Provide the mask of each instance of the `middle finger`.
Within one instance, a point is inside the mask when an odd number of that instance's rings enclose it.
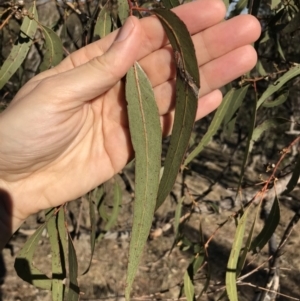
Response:
[[[214,59],[218,59],[233,50],[253,42],[258,38],[259,32],[259,25],[255,18],[245,15],[218,24],[204,31],[197,34],[192,37],[195,47],[198,64],[199,67],[207,64]],[[169,45],[156,51],[139,61],[142,67],[145,71],[154,87],[160,85],[166,81],[174,78],[176,74],[173,62],[173,51]],[[206,86],[201,85],[202,93],[206,94],[212,90],[207,90]],[[163,68],[160,66],[166,66]]]

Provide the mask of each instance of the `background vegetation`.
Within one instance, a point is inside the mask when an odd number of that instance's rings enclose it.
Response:
[[[178,174],[174,188],[164,204],[149,218],[152,229],[145,249],[153,250],[153,241],[166,235],[171,243],[163,247],[167,254],[173,254],[177,259],[184,255],[188,260],[182,265],[179,260],[172,263],[172,267],[180,267],[176,280],[165,286],[148,287],[142,283],[138,273],[131,299],[154,299],[183,298],[189,300],[216,300],[220,299],[241,300],[266,300],[285,299],[300,300],[298,285],[300,264],[297,252],[299,241],[294,233],[299,219],[299,196],[293,191],[298,181],[300,171],[299,146],[299,49],[300,6],[299,1],[249,1],[241,0],[236,3],[225,2],[229,9],[228,18],[244,13],[250,13],[259,19],[263,28],[261,36],[255,45],[259,58],[256,69],[224,87],[224,102],[216,112],[196,124],[190,142],[190,147],[184,162],[185,168]],[[132,218],[132,200],[138,197],[133,175],[134,163],[130,163],[119,176],[73,203],[65,206],[55,214],[50,210],[35,219],[44,222],[28,240],[16,257],[15,268],[21,278],[39,288],[49,290],[52,300],[78,300],[84,278],[94,271],[88,272],[93,254],[97,255],[104,238],[115,229],[118,234],[126,222],[126,228],[131,234]],[[0,2],[1,25],[0,38],[1,57],[0,82],[1,108],[5,107],[24,83],[34,75],[55,65],[67,54],[105,35],[121,26],[129,12],[128,3],[122,0],[116,1],[68,2],[43,0],[36,2],[36,9],[31,2]],[[47,241],[51,255],[49,268],[37,266],[41,241]],[[165,262],[158,260],[145,277],[151,279],[151,273],[163,281],[171,277],[171,271],[159,276]],[[147,10],[164,6],[168,8],[180,4],[173,1],[136,3]],[[81,299],[94,300],[109,296],[108,289],[101,285],[99,290],[88,295],[87,289]],[[81,260],[78,255],[84,231],[90,234],[90,251],[84,250],[85,258]],[[121,245],[119,252],[121,270],[127,267],[127,246]],[[176,20],[167,35],[183,36]],[[169,141],[165,139],[163,146],[163,162],[166,155]],[[186,53],[182,53],[182,60],[192,60]],[[113,255],[107,254],[107,260],[118,261]],[[77,262],[85,264],[78,273]],[[133,280],[136,271],[132,270],[129,279]],[[116,287],[124,287],[124,278]],[[107,271],[103,270],[102,277],[108,278]],[[19,239],[17,235],[12,241],[12,246]],[[4,300],[9,300],[8,294],[3,293]],[[93,274],[95,278],[100,283],[100,276]],[[229,250],[219,251],[221,245]],[[186,78],[178,77],[182,82],[186,82]],[[139,242],[141,251],[145,243]],[[124,292],[118,290],[118,294],[122,296]],[[42,235],[46,230],[48,238]],[[162,19],[171,17],[163,15]]]

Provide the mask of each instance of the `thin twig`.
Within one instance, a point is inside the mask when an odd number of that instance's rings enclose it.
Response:
[[[243,286],[248,286],[256,288],[260,290],[266,291],[268,292],[272,292],[278,294],[280,296],[282,296],[292,300],[300,301],[300,299],[298,298],[292,297],[288,295],[277,292],[272,290],[266,289],[266,288],[255,285],[254,285],[251,283],[241,282],[243,283],[239,283],[240,286],[245,285]]]
[[[241,276],[237,279],[237,283],[241,282],[243,280],[259,270],[260,268],[271,260],[273,256],[271,256],[261,264],[248,273],[242,276]]]

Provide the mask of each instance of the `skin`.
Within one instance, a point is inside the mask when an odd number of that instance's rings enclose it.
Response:
[[[174,112],[174,83],[175,71],[172,51],[159,21],[154,16],[139,20],[131,16],[126,22],[121,31],[116,31],[104,38],[73,53],[57,66],[34,77],[20,90],[9,106],[0,116],[0,249],[28,216],[46,208],[57,206],[79,197],[107,180],[120,171],[134,155],[130,139],[122,78],[135,61],[139,61],[152,83],[158,106],[164,135],[168,135],[172,127]],[[222,100],[222,95],[219,88],[253,68],[257,59],[255,50],[250,45],[260,36],[260,26],[257,20],[251,16],[245,15],[224,22],[225,8],[221,0],[199,0],[179,7],[173,10],[186,24],[195,44],[201,81],[197,120],[216,109]]]

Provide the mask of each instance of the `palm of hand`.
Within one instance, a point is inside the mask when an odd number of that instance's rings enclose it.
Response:
[[[5,160],[0,161],[1,170],[3,171],[0,177],[8,182],[24,183],[33,181],[44,190],[44,183],[52,183],[49,191],[45,190],[40,192],[46,199],[50,200],[49,205],[55,206],[61,203],[60,198],[54,198],[55,202],[51,202],[53,193],[57,194],[61,187],[72,192],[74,196],[67,199],[76,198],[108,179],[121,170],[132,154],[127,120],[126,107],[123,90],[123,83],[119,82],[108,91],[100,96],[83,103],[71,102],[64,103],[57,97],[51,102],[51,95],[42,95],[38,89],[45,89],[35,83],[28,83],[35,87],[25,96],[22,89],[11,105],[4,113],[1,120],[9,132],[1,147],[1,151],[5,156]],[[19,123],[14,119],[19,116]]]

